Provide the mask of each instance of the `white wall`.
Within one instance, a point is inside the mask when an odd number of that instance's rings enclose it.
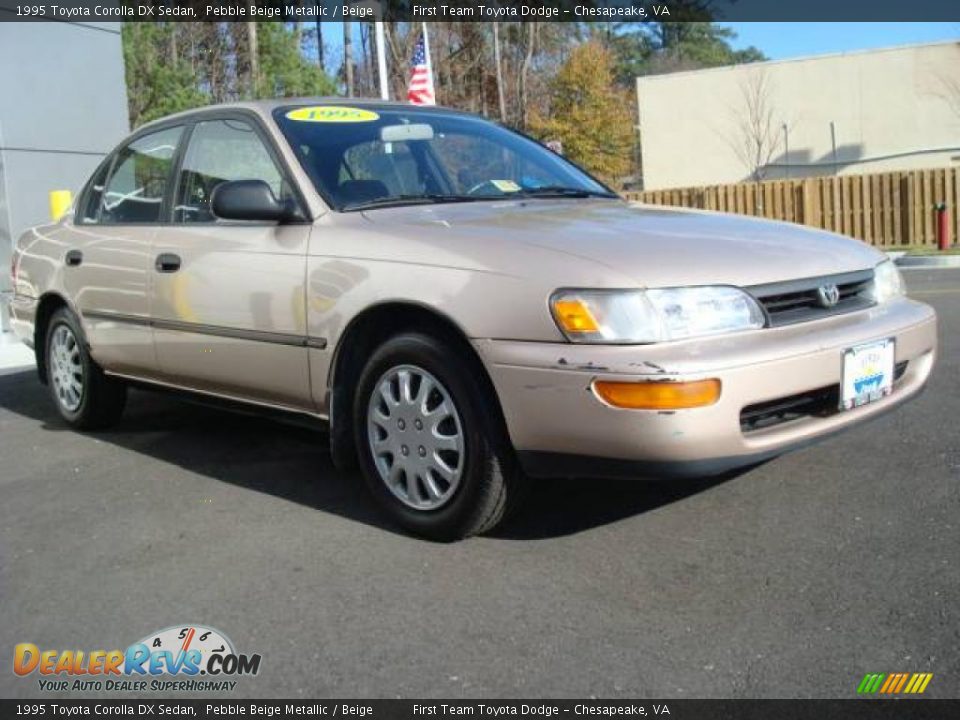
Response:
[[[0,291],[9,288],[9,260],[12,244],[27,227],[49,220],[48,192],[57,189],[78,190],[102,158],[127,134],[129,126],[119,23],[0,22]]]
[[[832,120],[836,131],[837,173],[859,173],[927,167],[942,167],[960,163],[960,42],[922,45],[721,68],[639,78],[637,84],[645,189],[655,189],[738,182],[750,178],[751,169],[733,148],[742,144],[745,97],[762,76],[768,89],[766,104],[776,129],[776,148],[767,171],[768,179],[834,173],[830,126]],[[788,125],[789,156],[785,158],[783,123]]]

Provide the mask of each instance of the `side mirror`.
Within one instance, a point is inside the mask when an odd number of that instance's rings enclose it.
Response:
[[[291,210],[284,204],[277,200],[268,184],[261,180],[239,180],[220,183],[214,190],[211,197],[211,209],[218,218],[234,220],[261,221],[272,221],[281,222],[293,216]]]

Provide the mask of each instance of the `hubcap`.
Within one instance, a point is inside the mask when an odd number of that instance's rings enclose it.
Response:
[[[66,325],[57,325],[50,342],[49,361],[50,378],[59,402],[63,408],[70,412],[76,411],[80,406],[83,396],[84,384],[83,367],[79,345],[71,329]]]
[[[418,510],[434,510],[448,502],[459,486],[465,460],[465,446],[460,419],[450,394],[435,376],[417,366],[403,365],[389,369],[377,382],[368,404],[367,425],[370,449],[379,475],[389,490],[405,504]]]

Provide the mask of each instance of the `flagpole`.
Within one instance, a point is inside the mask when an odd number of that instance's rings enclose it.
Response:
[[[431,56],[426,22],[422,22],[422,29],[426,64],[432,86],[433,84],[434,97],[436,93],[436,85],[433,74]]]
[[[384,30],[382,21],[375,21],[375,35],[377,50],[378,73],[379,77],[381,99],[385,100],[389,100],[389,91],[386,64]]]

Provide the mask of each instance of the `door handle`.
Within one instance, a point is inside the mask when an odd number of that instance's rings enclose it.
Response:
[[[155,267],[158,272],[167,273],[172,273],[178,271],[181,265],[181,259],[178,255],[170,253],[163,253],[158,255],[155,262]]]
[[[83,256],[81,251],[74,249],[67,251],[65,258],[65,264],[69,267],[76,267],[82,264]]]

